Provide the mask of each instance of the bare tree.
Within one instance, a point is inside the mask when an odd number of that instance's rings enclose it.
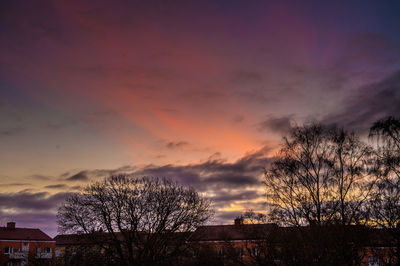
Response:
[[[355,260],[353,248],[349,248],[348,243],[355,243],[354,239],[349,239],[348,226],[365,223],[365,205],[371,192],[371,186],[367,181],[368,166],[371,160],[371,148],[359,140],[356,135],[337,128],[328,128],[318,124],[312,124],[294,128],[288,138],[284,138],[284,144],[276,159],[265,172],[265,183],[267,191],[267,196],[272,206],[270,213],[271,220],[285,226],[294,226],[301,229],[305,226],[312,226],[316,228],[302,232],[303,242],[315,245],[308,248],[308,251],[316,250],[312,256],[313,262],[318,264],[330,257],[337,259],[338,264]],[[332,231],[334,224],[337,238],[331,241],[325,236],[327,229],[319,230],[318,227],[329,226]],[[328,254],[335,251],[335,254]]]
[[[333,152],[332,156],[329,160],[333,171],[333,181],[335,189],[335,201],[339,204],[336,207],[339,213],[335,216],[339,222],[344,225],[355,224],[365,224],[369,221],[366,216],[368,212],[366,209],[366,203],[371,195],[373,182],[369,178],[369,174],[372,168],[371,166],[375,160],[372,147],[364,143],[352,132],[347,132],[342,129],[336,129],[331,131],[331,136],[330,140],[332,143]]]
[[[190,240],[191,234],[197,227],[205,223],[211,217],[210,203],[201,197],[193,188],[181,186],[171,181],[165,179],[139,178],[133,178],[123,175],[109,177],[102,181],[91,184],[80,193],[70,196],[59,210],[58,217],[59,228],[61,232],[73,233],[81,231],[90,236],[93,241],[99,246],[102,252],[110,258],[114,258],[114,263],[120,265],[154,265],[171,264],[178,257],[184,253],[187,247],[186,242]]]
[[[372,217],[375,225],[385,229],[387,233],[391,236],[393,243],[386,243],[390,246],[395,245],[391,253],[391,261],[400,265],[400,120],[393,117],[388,117],[374,123],[370,130],[370,137],[376,138],[377,142],[377,162],[375,172],[374,172],[378,180],[375,185],[375,192],[371,202]]]
[[[265,182],[268,199],[274,206],[271,214],[273,219],[277,222],[284,225],[319,225],[335,223],[352,224],[359,222],[361,205],[367,198],[370,191],[366,181],[367,167],[371,160],[371,148],[359,140],[355,134],[347,132],[341,129],[329,129],[319,124],[313,124],[293,129],[289,138],[284,138],[284,144],[276,159],[265,173]]]

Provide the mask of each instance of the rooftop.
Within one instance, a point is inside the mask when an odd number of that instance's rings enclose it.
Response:
[[[0,227],[0,240],[28,240],[33,241],[31,240],[40,241],[53,241],[53,239],[39,229],[27,228],[19,228],[15,227],[15,223],[11,222],[9,222],[6,227]]]

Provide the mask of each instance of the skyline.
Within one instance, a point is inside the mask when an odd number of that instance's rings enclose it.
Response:
[[[373,121],[388,115],[400,116],[399,102],[400,84],[400,17],[400,4],[394,1],[378,2],[336,2],[323,5],[317,1],[243,2],[239,1],[166,1],[120,1],[45,1],[38,3],[27,1],[15,1],[2,4],[0,20],[0,184],[0,224],[13,220],[19,225],[40,228],[53,237],[56,233],[56,210],[67,194],[76,191],[89,182],[111,174],[126,172],[141,175],[164,176],[193,187],[214,201],[216,212],[214,223],[227,223],[247,209],[261,210],[266,207],[261,180],[263,169],[275,154],[284,135],[295,125],[310,121],[334,124],[365,134]]]

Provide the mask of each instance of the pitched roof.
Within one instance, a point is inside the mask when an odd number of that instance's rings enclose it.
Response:
[[[60,234],[62,235],[58,235],[53,239],[56,241],[56,245],[64,246],[65,245],[76,245],[87,244],[90,242],[92,242],[86,234]]]
[[[106,232],[97,232],[94,236],[94,234],[79,233],[81,234],[61,234],[54,237],[54,241],[56,241],[56,245],[59,246],[82,245],[92,245],[100,242],[113,241],[111,234]],[[188,238],[188,233],[174,232],[176,233],[169,234],[164,235],[164,237],[167,237],[172,241],[183,237]],[[115,235],[119,241],[124,241],[124,235],[120,232],[116,232]],[[141,234],[142,239],[147,237],[147,234],[139,233],[137,234]]]
[[[269,234],[279,228],[276,224],[242,224],[240,225],[220,225],[202,226],[198,228],[195,232],[194,238],[201,241],[207,241],[246,240],[265,238]]]
[[[52,238],[39,229],[25,228],[14,228],[0,227],[0,240],[26,240],[47,241],[53,241]]]

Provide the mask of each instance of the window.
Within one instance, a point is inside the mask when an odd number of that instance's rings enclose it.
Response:
[[[224,256],[224,252],[223,248],[219,248],[218,251],[218,256],[223,257]]]
[[[29,250],[29,243],[23,243],[22,246],[22,251],[24,252],[28,252]]]
[[[254,257],[258,257],[260,254],[260,249],[257,247],[253,247],[251,250],[251,256]]]
[[[243,249],[241,248],[235,248],[235,252],[239,257],[243,257],[244,253],[243,255]]]
[[[13,253],[13,247],[6,246],[4,250],[5,255],[6,254],[10,254]]]
[[[374,257],[369,257],[368,260],[369,266],[379,266],[379,262],[378,258]]]
[[[41,253],[41,248],[39,247],[36,248],[36,253]]]
[[[193,250],[193,256],[194,258],[199,257],[200,253],[200,250],[197,248]]]
[[[53,250],[49,247],[46,247],[44,250],[45,253],[51,253],[52,251]]]
[[[12,266],[12,262],[10,261],[6,262],[2,265],[7,266]]]

